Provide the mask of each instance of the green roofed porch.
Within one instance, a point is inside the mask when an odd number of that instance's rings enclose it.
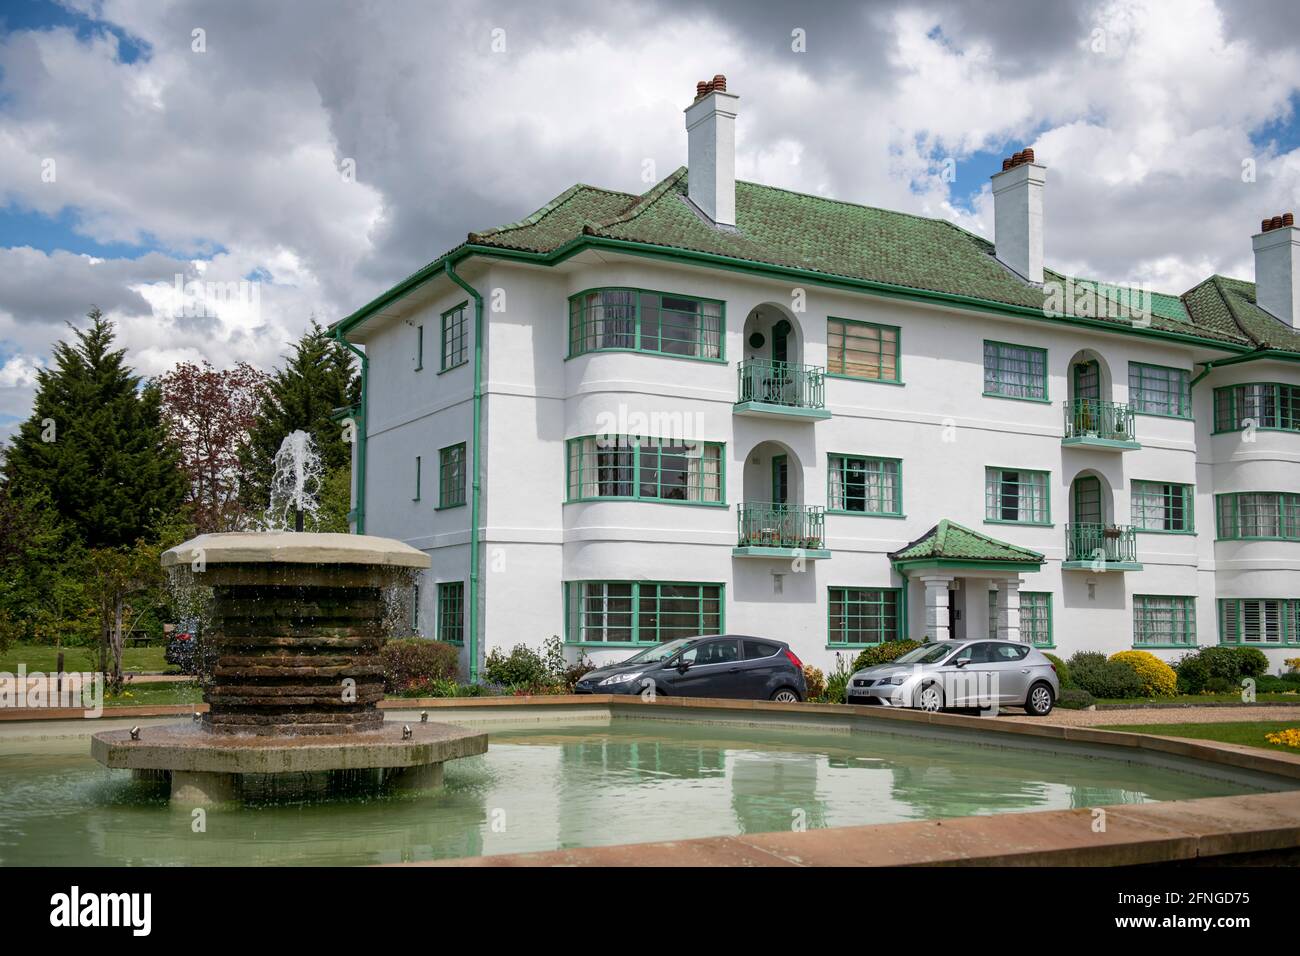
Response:
[[[938,640],[981,636],[971,626],[977,606],[973,600],[965,600],[967,614],[964,618],[958,605],[963,591],[967,599],[980,588],[991,591],[990,599],[996,610],[992,630],[987,636],[1007,640],[1021,640],[1020,596],[1021,574],[1039,570],[1044,562],[1043,554],[987,536],[944,518],[919,538],[889,556],[894,568],[909,581],[919,581],[925,589],[925,639]]]

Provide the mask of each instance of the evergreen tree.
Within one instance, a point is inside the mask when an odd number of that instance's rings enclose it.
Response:
[[[341,426],[331,416],[336,409],[354,406],[360,402],[361,383],[351,352],[313,321],[282,368],[275,371],[268,384],[265,397],[240,457],[243,474],[241,498],[249,509],[260,512],[269,503],[274,457],[285,437],[295,429],[311,433],[321,457],[323,471],[327,476],[341,469],[350,469],[351,446],[343,440]]]
[[[4,475],[8,492],[16,499],[43,496],[86,548],[130,547],[148,535],[152,525],[181,506],[185,487],[178,456],[163,426],[158,388],[143,383],[124,362],[125,350],[113,349],[114,327],[96,307],[87,315],[91,322],[89,329],[73,329],[75,341],[56,344],[53,367],[40,370],[33,414],[20,428],[5,456]]]

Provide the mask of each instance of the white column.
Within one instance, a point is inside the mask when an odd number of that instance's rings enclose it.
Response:
[[[1020,603],[1019,590],[1021,581],[1019,576],[997,581],[997,639],[1021,642],[1020,615]]]
[[[926,638],[933,640],[946,640],[951,638],[949,624],[949,587],[954,579],[952,575],[923,575],[919,577],[925,588]]]

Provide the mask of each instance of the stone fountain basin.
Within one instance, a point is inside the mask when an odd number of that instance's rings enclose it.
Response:
[[[272,774],[423,767],[487,752],[489,735],[455,726],[432,723],[411,723],[411,739],[403,739],[403,725],[391,722],[374,731],[337,735],[273,736],[213,734],[190,724],[141,728],[138,741],[131,739],[129,730],[103,731],[92,736],[92,756],[107,768],[221,774]]]

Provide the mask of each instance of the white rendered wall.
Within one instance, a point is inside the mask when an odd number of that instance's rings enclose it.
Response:
[[[1199,643],[1218,643],[1215,595],[1289,597],[1300,593],[1296,543],[1214,543],[1213,490],[1294,490],[1298,436],[1274,433],[1253,450],[1265,460],[1239,461],[1219,446],[1233,436],[1210,437],[1212,387],[1230,381],[1295,380],[1296,372],[1245,365],[1217,371],[1194,389],[1194,421],[1137,416],[1140,450],[1121,453],[1062,447],[1060,437],[1072,358],[1086,349],[1102,360],[1112,402],[1127,402],[1129,361],[1187,368],[1208,357],[1179,343],[987,316],[806,287],[806,310],[788,314],[798,326],[800,362],[825,365],[827,315],[901,327],[903,386],[828,378],[825,398],[833,418],[812,424],[735,416],[736,362],[745,355],[743,324],[761,302],[792,307],[792,286],[742,275],[638,259],[584,255],[551,269],[496,262],[481,268],[473,281],[489,301],[484,388],[483,624],[486,648],[540,642],[564,631],[563,582],[591,579],[724,583],[726,630],[787,639],[804,661],[832,667],[836,649],[827,646],[827,587],[903,587],[887,557],[945,517],[997,538],[1044,553],[1043,569],[1023,576],[1022,590],[1051,592],[1056,653],[1131,649],[1133,594],[1196,595]],[[437,447],[470,438],[470,368],[438,376],[436,346],[429,344],[424,373],[411,371],[411,327],[396,322],[368,334],[371,370],[367,531],[402,538],[434,555],[429,580],[466,580],[468,508],[435,513]],[[726,508],[620,501],[565,503],[565,440],[601,431],[601,416],[669,415],[699,425],[695,438],[726,443]],[[793,570],[788,561],[735,558],[737,504],[766,492],[768,444],[779,443],[790,457],[792,501],[824,506],[829,452],[902,458],[904,518],[827,515],[826,541],[834,557]],[[725,300],[725,364],[629,352],[596,353],[567,359],[569,295],[597,286],[628,286]],[[1195,483],[1197,535],[1138,534],[1140,573],[1062,571],[1071,481],[1081,473],[1096,474],[1108,490],[1107,518],[1129,525],[1132,480]],[[982,344],[985,338],[1048,349],[1049,404],[983,397]],[[984,485],[986,465],[1050,471],[1051,526],[1043,527],[984,522]],[[987,622],[987,582],[972,577],[957,596],[964,633],[980,637]],[[450,288],[420,309],[432,344],[439,312],[465,298]],[[922,587],[908,585],[909,635],[919,637],[924,620]],[[423,501],[410,501],[414,454],[426,456]],[[426,582],[422,619],[431,635],[433,587]],[[627,656],[626,649],[586,649],[596,660]]]

